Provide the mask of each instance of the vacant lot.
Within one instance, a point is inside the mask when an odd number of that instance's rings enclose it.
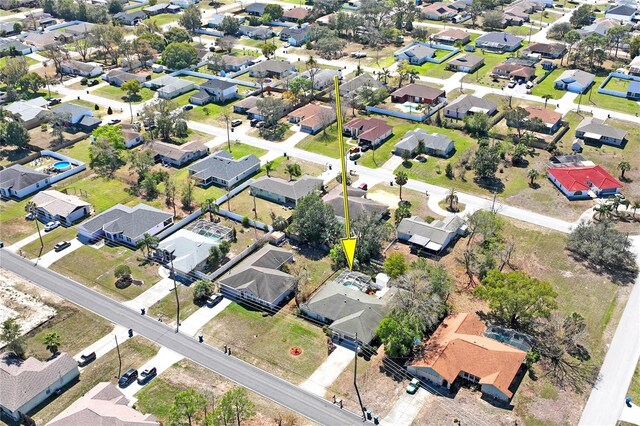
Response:
[[[288,220],[292,213],[291,209],[259,197],[255,197],[250,194],[249,187],[239,194],[233,197],[231,201],[231,207],[233,212],[248,217],[253,220],[257,220],[263,223],[269,224],[272,222],[271,215],[281,216]]]
[[[161,319],[165,322],[175,324],[175,320],[177,312],[175,293],[172,290],[171,292],[148,309],[148,315],[155,318]],[[177,282],[178,297],[180,304],[180,321],[183,321],[200,308],[200,306],[196,305],[193,300],[193,284],[188,286]]]
[[[588,109],[589,106],[593,106],[606,109],[609,109],[629,114],[636,114],[640,112],[640,103],[625,98],[604,94],[598,93],[598,89],[606,77],[596,77],[590,90],[585,95],[577,97],[573,103],[580,103],[582,107]],[[609,83],[606,88],[609,89],[613,86],[613,90],[623,90],[626,94],[626,86],[619,84],[614,80],[618,79],[613,79]]]
[[[320,328],[316,327],[305,321],[281,313],[274,316],[263,316],[261,312],[248,309],[235,303],[233,303],[206,325],[201,331],[206,341],[215,346],[220,347],[224,344],[230,345],[233,349],[235,355],[258,367],[266,370],[296,384],[300,383],[308,378],[324,360],[327,356],[326,337]],[[292,356],[289,351],[294,346],[302,349],[303,353],[298,356]]]
[[[89,287],[97,290],[117,300],[129,300],[137,296],[160,280],[158,273],[158,264],[148,262],[141,263],[140,259],[143,253],[123,247],[114,247],[104,246],[99,249],[88,246],[83,246],[59,260],[51,265],[51,269],[63,274]],[[123,264],[130,267],[133,279],[145,281],[143,285],[130,284],[126,289],[116,289],[114,271],[116,267]]]
[[[48,401],[28,414],[39,424],[45,424],[96,385],[101,382],[108,381],[116,384],[118,371],[118,355],[116,349],[114,349],[87,366],[82,372],[78,381],[67,386],[62,394]],[[122,361],[122,373],[131,368],[138,368],[155,355],[159,349],[159,346],[146,340],[139,335],[120,344],[120,353]]]
[[[92,94],[117,101],[122,102],[128,102],[127,94],[120,87],[108,85],[95,90]],[[143,87],[137,96],[135,96],[131,99],[132,103],[136,104],[147,101],[151,99],[155,96],[155,92],[148,88]]]
[[[508,57],[517,55],[514,53],[508,53],[500,54],[484,52],[480,50],[478,50],[473,54],[480,55],[484,58],[484,64],[482,67],[472,74],[464,75],[463,82],[467,83],[480,84],[491,87],[500,88],[504,86],[504,80],[493,81],[493,79],[490,75],[494,67],[500,63],[505,61]]]
[[[0,227],[0,239],[7,245],[14,243],[32,234],[36,233],[36,228],[34,222],[25,220],[25,206],[29,199],[20,201],[10,200],[0,202],[0,216],[2,221]]]

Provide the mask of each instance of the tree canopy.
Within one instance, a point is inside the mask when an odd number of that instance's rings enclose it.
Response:
[[[291,226],[291,230],[296,234],[304,241],[313,244],[326,244],[332,246],[337,240],[340,230],[340,226],[331,207],[323,202],[319,195],[311,194],[299,200],[293,212]]]
[[[173,42],[166,47],[162,53],[162,60],[164,65],[173,70],[180,70],[195,64],[198,58],[197,51],[194,47],[188,44],[180,42]]]

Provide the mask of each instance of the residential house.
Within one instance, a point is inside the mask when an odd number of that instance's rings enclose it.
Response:
[[[36,194],[32,200],[36,207],[36,215],[42,222],[47,223],[51,221],[57,221],[66,226],[71,226],[90,215],[91,211],[91,205],[74,195],[67,194],[54,190],[44,190]]]
[[[153,254],[154,259],[165,265],[170,265],[178,276],[188,280],[193,280],[194,272],[205,272],[207,265],[207,261],[210,255],[210,251],[212,247],[217,246],[219,242],[208,236],[183,228],[172,234],[159,243]]]
[[[457,72],[463,72],[472,73],[474,72],[484,65],[484,57],[472,54],[464,54],[456,57],[448,61],[446,67],[449,71],[450,70]]]
[[[605,14],[605,18],[615,20],[619,22],[631,22],[636,20],[637,9],[636,9],[635,5],[627,4],[619,4],[610,7],[606,9]]]
[[[228,273],[218,279],[222,293],[233,298],[247,303],[265,306],[269,309],[276,309],[292,294],[297,282],[297,278],[282,270],[284,265],[293,261],[293,255],[291,251],[276,247],[272,245],[266,245],[245,259]]]
[[[127,26],[134,26],[139,24],[147,18],[147,16],[145,12],[141,10],[136,11],[132,12],[123,11],[118,13],[113,16],[113,20]]]
[[[138,74],[127,72],[121,69],[117,69],[109,72],[101,78],[106,81],[112,85],[119,87],[123,84],[128,81],[134,80],[138,80],[141,84],[145,82],[150,80],[150,74]]]
[[[465,235],[468,229],[466,222],[459,215],[451,215],[441,220],[436,220],[429,223],[425,221],[419,216],[413,216],[409,218],[405,218],[401,221],[396,230],[398,240],[406,243],[412,246],[412,251],[436,254],[440,253],[445,250],[453,242],[458,238]]]
[[[518,377],[524,373],[523,363],[527,355],[525,351],[485,336],[486,326],[474,313],[460,313],[448,316],[426,342],[422,344],[424,350],[417,350],[417,356],[407,364],[407,371],[412,375],[442,387],[450,388],[456,382],[468,382],[478,385],[483,395],[504,402],[511,401],[518,384]]]
[[[129,406],[129,400],[114,384],[107,382],[101,382],[84,394],[58,415],[48,422],[46,426],[96,425],[139,426],[159,426],[162,424],[157,421],[153,415],[142,413]]]
[[[348,188],[347,194],[350,218],[353,219],[365,215],[376,217],[379,220],[388,215],[388,206],[373,200],[366,199],[367,191],[355,188]],[[344,200],[343,202],[342,187],[338,186],[323,197],[323,201],[332,208],[338,220],[344,221]]]
[[[249,68],[249,75],[255,78],[260,77],[280,79],[297,71],[294,65],[287,61],[281,60],[267,60],[262,62],[261,62],[254,65]]]
[[[570,70],[565,70],[554,82],[554,88],[561,90],[565,90],[574,93],[585,93],[590,88],[594,81],[595,75],[581,70],[574,69]]]
[[[164,165],[172,165],[175,167],[181,167],[208,154],[209,150],[207,146],[200,142],[194,141],[186,143],[182,145],[176,145],[159,141],[155,141],[151,143],[150,148],[154,155],[155,160],[162,163]]]
[[[259,3],[255,2],[257,3],[252,3],[247,5],[245,8],[245,12],[249,15],[254,16],[258,16],[258,17],[262,16],[267,5],[266,3]]]
[[[329,26],[332,22],[333,21],[334,22],[337,17],[337,13],[332,13],[320,17],[315,20],[315,21],[318,25],[325,26]]]
[[[242,70],[251,66],[255,64],[256,57],[250,56],[238,56],[224,55],[220,58],[224,64],[224,70],[227,72],[236,72]]]
[[[437,133],[430,134],[424,129],[418,128],[413,130],[408,131],[400,141],[394,146],[394,153],[401,157],[408,156],[412,158],[419,153],[446,158],[452,154],[455,148],[452,140],[445,136]]]
[[[570,200],[586,199],[599,197],[604,198],[618,194],[623,185],[603,168],[597,164],[593,166],[565,167],[552,167],[547,170],[548,177],[555,186]]]
[[[636,56],[631,62],[629,66],[629,74],[635,76],[640,76],[640,56]]]
[[[563,57],[567,52],[567,48],[564,44],[558,43],[532,43],[525,47],[522,53],[526,55],[533,56],[537,56],[541,58],[550,59],[559,59]]]
[[[525,107],[524,109],[530,114],[526,117],[526,121],[530,121],[534,119],[540,119],[544,126],[544,128],[540,130],[535,129],[541,133],[554,134],[559,129],[562,123],[562,114],[550,109],[547,109],[543,107]],[[506,124],[510,127],[515,127],[508,120]]]
[[[210,79],[198,87],[200,87],[200,91],[189,98],[189,102],[196,105],[205,105],[212,102],[222,104],[230,101],[238,97],[238,93],[237,84],[228,81],[217,79]]]
[[[125,147],[129,149],[134,147],[144,142],[144,138],[143,134],[139,132],[136,128],[131,125],[125,124],[120,125],[121,131],[124,141]]]
[[[383,87],[383,83],[376,79],[367,73],[364,73],[350,80],[343,83],[339,86],[340,95],[343,97],[349,97],[361,91],[363,88],[368,87],[374,90],[378,89]]]
[[[346,279],[341,279],[341,276],[325,285],[307,301],[300,306],[301,311],[308,317],[326,324],[332,333],[332,340],[343,345],[354,347],[360,342],[368,344],[376,337],[376,330],[380,322],[386,315],[397,293],[397,288],[388,288],[379,295],[366,293],[345,284],[354,280],[352,275],[362,275],[362,274],[346,271],[350,276]]]
[[[456,44],[467,44],[470,40],[470,34],[463,30],[454,28],[450,28],[442,31],[432,36],[433,41],[440,44],[450,45],[452,46]]]
[[[60,72],[63,74],[75,75],[84,77],[88,78],[92,78],[96,77],[101,74],[102,74],[103,70],[101,66],[97,63],[93,63],[83,62],[75,60],[66,60],[60,64]]]
[[[29,12],[22,21],[23,30],[27,28],[30,28],[34,30],[43,29],[49,26],[57,24],[57,19],[53,18],[51,14],[43,12]]]
[[[457,10],[449,5],[444,3],[437,2],[428,5],[421,8],[421,14],[425,19],[441,21],[442,20],[448,20],[452,18],[457,14]]]
[[[482,35],[475,40],[475,44],[476,48],[498,53],[511,52],[515,51],[521,46],[523,39],[522,37],[515,36],[505,32],[491,32]]]
[[[27,129],[31,129],[36,127],[47,121],[50,115],[49,111],[46,109],[47,105],[47,100],[43,97],[38,97],[27,101],[15,101],[4,107],[4,111],[10,114],[12,118],[20,123]]]
[[[499,78],[512,79],[519,81],[530,81],[535,78],[535,74],[536,70],[534,64],[530,61],[514,58],[510,58],[505,61],[495,66],[492,71],[492,75]]]
[[[616,26],[620,25],[621,21],[616,20],[608,18],[599,18],[589,25],[577,30],[583,38],[591,34],[597,34],[604,37],[609,29]]]
[[[504,9],[503,14],[503,21],[505,26],[520,26],[529,21],[529,15],[532,11],[531,12],[531,8],[524,6],[516,4],[511,6]]]
[[[292,46],[297,47],[301,47],[308,41],[309,37],[309,33],[310,27],[306,24],[301,25],[303,26],[298,27],[286,28],[281,31],[279,35],[280,40],[288,42]]]
[[[21,22],[12,21],[10,22],[0,22],[0,33],[4,37],[19,35],[21,31]]]
[[[431,87],[426,85],[416,84],[408,84],[391,93],[392,102],[399,103],[411,102],[421,104],[435,105],[446,100],[446,95],[444,90]]]
[[[639,99],[640,101],[640,81],[636,80],[630,80],[627,86],[626,94],[627,98],[638,101]]]
[[[22,420],[23,416],[63,389],[66,385],[77,379],[79,372],[77,363],[68,353],[60,353],[44,362],[32,357],[23,361],[6,353],[0,356],[0,410],[3,414],[16,421]]]
[[[254,96],[250,96],[234,103],[233,108],[234,113],[241,114],[247,114],[248,111],[257,106],[257,101],[261,98]]]
[[[425,43],[418,42],[414,42],[395,52],[394,55],[396,61],[406,60],[413,65],[421,65],[423,64],[435,56],[436,50]]]
[[[145,204],[140,203],[133,207],[118,204],[88,220],[78,226],[78,236],[92,241],[103,238],[112,242],[125,244],[135,248],[137,244],[147,234],[154,236],[173,224],[173,215]]]
[[[9,56],[26,55],[32,53],[32,47],[26,44],[19,41],[5,38],[0,38],[0,56]]]
[[[155,16],[161,14],[168,13],[170,4],[168,3],[157,3],[157,4],[143,8],[142,11],[148,16]]]
[[[170,0],[171,5],[179,6],[180,8],[185,9],[190,6],[198,3],[201,0]]]
[[[300,125],[300,131],[311,134],[315,134],[329,125],[336,120],[336,115],[335,110],[331,107],[313,103],[310,103],[295,110],[288,114],[288,122]]]
[[[75,39],[88,37],[91,32],[95,28],[96,24],[91,23],[87,22],[79,22],[72,25],[64,27],[63,31],[65,34],[70,35]]]
[[[393,127],[383,120],[378,118],[369,118],[365,119],[361,118],[355,118],[345,124],[343,130],[345,134],[357,140],[358,145],[376,148],[389,138],[393,133]]]
[[[247,36],[253,39],[261,40],[265,40],[269,38],[274,37],[276,34],[272,28],[265,26],[257,26],[257,27],[245,25],[240,25],[239,29],[238,34]]]
[[[281,20],[287,22],[285,21],[292,22],[297,22],[305,20],[311,12],[309,9],[302,7],[295,7],[284,11],[283,15]]]
[[[335,76],[338,76],[339,80],[343,79],[340,70],[315,68],[315,69],[306,71],[300,74],[301,77],[311,79],[312,74],[313,72],[313,85],[315,90],[322,90],[333,85]]]
[[[323,185],[323,180],[311,176],[305,175],[296,180],[286,180],[275,177],[264,176],[251,183],[250,188],[251,195],[266,199],[282,205],[294,207],[300,199],[310,194],[322,191]]]
[[[484,113],[491,116],[497,112],[497,104],[494,102],[487,99],[476,97],[472,95],[462,95],[454,101],[446,106],[444,114],[447,117],[457,119],[462,119],[468,115],[471,115],[477,113]]]
[[[22,165],[16,164],[0,170],[0,197],[5,198],[16,198],[21,199],[49,185],[49,180],[51,176],[47,173],[35,170]]]
[[[93,116],[93,112],[90,108],[70,102],[64,103],[52,109],[52,113],[55,115],[61,116],[65,122],[66,126],[89,133],[99,126],[101,124],[101,120]]]
[[[46,32],[42,33],[37,31],[32,31],[34,32],[30,32],[24,37],[23,42],[34,47],[35,49],[40,50],[44,50],[58,46],[72,41],[73,37],[58,33],[54,32]]]
[[[239,159],[234,159],[232,155],[226,151],[218,151],[196,163],[189,166],[189,174],[195,181],[198,186],[207,187],[213,184],[226,188],[230,188],[245,179],[256,173],[260,168],[260,160],[253,154],[247,155]]]
[[[588,143],[601,143],[621,147],[626,141],[627,131],[605,124],[605,121],[594,117],[585,117],[576,128],[575,135],[578,138],[583,140]]]
[[[171,99],[195,89],[195,85],[193,82],[168,75],[167,75],[147,81],[142,85],[157,91],[159,97],[165,99]]]

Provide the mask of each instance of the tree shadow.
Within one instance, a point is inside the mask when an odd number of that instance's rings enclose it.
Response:
[[[473,178],[474,182],[480,187],[497,193],[503,193],[505,186],[501,179],[495,177],[492,178]]]

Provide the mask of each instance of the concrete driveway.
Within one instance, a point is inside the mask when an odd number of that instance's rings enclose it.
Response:
[[[396,402],[389,414],[381,421],[381,425],[386,426],[407,426],[411,425],[427,400],[434,396],[421,387],[413,396],[405,392]]]
[[[48,267],[55,262],[60,259],[76,250],[84,245],[84,244],[76,238],[69,241],[72,245],[58,252],[52,250],[48,252],[41,256],[37,263],[41,266]]]

